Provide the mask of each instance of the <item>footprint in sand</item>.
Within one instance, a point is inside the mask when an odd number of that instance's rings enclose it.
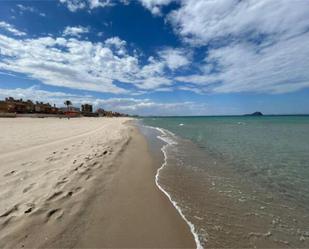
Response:
[[[86,181],[91,179],[92,177],[92,175],[90,174],[88,175],[87,175],[85,179]]]
[[[28,203],[27,206],[28,208],[23,212],[26,214],[31,213],[34,209],[35,208],[35,204],[33,203]]]
[[[58,197],[59,196],[63,194],[63,192],[61,191],[56,191],[58,192],[54,192],[51,196],[46,199],[46,201],[51,201]]]
[[[59,187],[67,182],[66,177],[56,183],[55,186],[55,187]]]
[[[14,205],[14,206],[5,212],[1,215],[0,214],[0,218],[6,217],[15,212],[18,211],[18,205]]]
[[[80,165],[75,168],[74,167],[74,171],[78,171],[78,169],[80,169],[84,164],[85,163],[80,163],[82,164],[78,164]]]
[[[22,166],[31,166],[35,164],[37,162],[30,161],[29,162],[25,162],[20,165]]]
[[[92,164],[91,162],[91,167],[93,167],[99,164],[97,163],[99,162],[93,162]]]
[[[2,225],[2,229],[3,228],[9,224],[14,218],[14,216],[10,217],[9,217],[5,220],[4,221],[1,225]]]
[[[31,206],[30,208],[29,208],[23,212],[26,213],[24,214],[30,213],[32,210]]]
[[[46,160],[50,162],[52,162],[57,160],[60,159],[53,156],[49,156],[51,157],[47,157]]]
[[[66,197],[70,197],[82,190],[82,187],[78,187],[71,189],[71,191],[67,192]]]
[[[61,210],[62,209],[57,208],[56,209],[52,209],[49,211],[48,212],[46,215],[47,221],[53,216]]]
[[[25,193],[29,191],[31,188],[32,190],[32,187],[36,184],[34,183],[31,184],[27,187],[23,189],[23,193]]]
[[[106,149],[105,151],[99,154],[98,153],[98,157],[102,157],[108,153],[108,151]]]
[[[84,188],[80,187],[76,187],[72,190],[76,193],[82,190]]]
[[[12,170],[12,171],[4,175],[4,177],[7,177],[13,175],[17,172],[16,170]]]

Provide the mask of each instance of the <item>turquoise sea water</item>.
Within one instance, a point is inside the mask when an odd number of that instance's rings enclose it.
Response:
[[[245,116],[234,116],[232,117],[186,117],[144,118],[143,123],[148,126],[161,128],[161,134],[157,135],[167,142],[164,148],[167,159],[166,168],[160,173],[160,183],[184,211],[189,220],[194,223],[202,244],[214,247],[309,247],[309,116],[265,116],[261,117]]]

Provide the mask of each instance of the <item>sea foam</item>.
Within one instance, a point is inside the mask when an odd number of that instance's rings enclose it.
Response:
[[[172,137],[176,135],[171,132],[157,127],[150,127],[159,131],[162,135],[156,137],[166,143],[161,149],[162,152],[164,156],[164,161],[162,165],[157,171],[155,178],[155,182],[157,186],[168,198],[178,212],[182,218],[188,225],[193,236],[196,244],[196,248],[199,249],[203,249],[203,247],[201,243],[200,242],[199,237],[196,231],[194,224],[189,221],[185,216],[182,211],[177,202],[173,200],[171,196],[159,183],[160,172],[162,171],[167,164],[167,157],[168,159],[167,152],[167,148],[170,146],[176,145],[178,143]]]

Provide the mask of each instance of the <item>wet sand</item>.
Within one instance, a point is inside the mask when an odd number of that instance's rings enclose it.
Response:
[[[132,125],[128,125],[128,119],[84,119],[67,120],[53,119],[0,119],[0,127],[2,132],[0,146],[0,232],[0,248],[49,247],[77,247],[81,248],[92,247],[159,247],[164,248],[179,247],[194,248],[195,244],[188,227],[168,200],[155,185],[154,178],[158,166],[148,151],[146,139]]]

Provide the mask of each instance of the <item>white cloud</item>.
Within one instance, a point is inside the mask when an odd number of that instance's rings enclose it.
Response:
[[[165,6],[176,0],[139,0],[140,3],[154,15],[159,15],[161,14],[161,10],[162,6]]]
[[[61,4],[66,4],[69,10],[73,12],[75,12],[79,10],[86,9],[90,10],[101,7],[101,8],[113,6],[117,4],[129,5],[129,3],[133,0],[59,0]],[[165,6],[169,4],[174,1],[180,1],[178,0],[138,0],[139,3],[147,9],[154,15],[161,15],[161,10],[162,6]]]
[[[201,73],[175,78],[179,81],[194,84],[201,86],[207,86],[208,91],[229,93],[230,92],[258,92],[279,93],[296,91],[309,86],[309,62],[309,36],[309,17],[308,13],[309,2],[301,0],[291,1],[280,0],[276,1],[266,0],[255,1],[221,0],[214,1],[210,0],[183,0],[180,8],[171,12],[167,18],[173,26],[176,32],[184,41],[194,46],[208,46],[208,50],[199,66]]]
[[[180,68],[189,64],[190,64],[190,59],[187,57],[191,57],[188,52],[182,49],[175,49],[169,48],[159,52],[160,57],[164,59],[166,63],[167,67],[173,70]]]
[[[96,8],[99,7],[105,7],[114,5],[112,3],[112,1],[108,0],[88,0],[90,9]]]
[[[160,88],[162,86],[168,86],[172,84],[173,82],[172,80],[167,78],[158,76],[153,76],[155,77],[151,77],[143,78],[139,80],[135,80],[135,84],[138,88],[146,90],[156,90]]]
[[[88,9],[92,10],[93,9],[100,7],[104,8],[105,7],[109,7],[118,4],[128,5],[132,0],[59,0],[61,3],[66,4],[69,10],[73,12],[76,12],[77,10]],[[165,6],[169,4],[174,1],[180,1],[178,0],[138,0],[140,3],[154,15],[161,15],[161,10],[162,6]]]
[[[101,43],[93,43],[89,41],[80,40],[73,38],[58,37],[60,38],[44,37],[29,39],[16,39],[2,35],[0,35],[0,48],[3,56],[0,59],[0,70],[7,72],[18,72],[49,85],[96,91],[100,92],[119,93],[128,93],[128,90],[117,86],[115,82],[123,82],[140,89],[154,90],[159,87],[172,85],[172,81],[165,73],[166,62],[161,59],[150,59],[148,64],[141,65],[138,55],[130,55],[127,51],[126,46],[126,42],[117,37],[110,38]]]
[[[275,43],[269,46],[249,44],[246,42],[233,44],[215,49],[209,50],[208,56],[205,58],[207,62],[203,65],[200,65],[201,69],[208,66],[213,63],[218,68],[217,72],[211,73],[206,73],[177,77],[175,79],[181,82],[191,83],[200,86],[208,87],[208,91],[225,93],[236,92],[255,92],[278,93],[293,92],[304,88],[309,87],[309,75],[308,71],[309,65],[309,47],[304,41],[309,39],[309,33],[308,33]]]
[[[245,1],[233,0],[182,0],[182,6],[178,9],[169,14],[168,19],[174,26],[176,32],[187,41],[194,43],[199,43],[204,44],[210,41],[231,36],[235,39],[236,38],[244,39],[248,37],[261,34],[264,35],[273,35],[281,37],[289,37],[299,34],[308,30],[309,15],[308,14],[309,2],[305,0],[296,0],[294,1],[280,0],[275,1],[271,0],[249,0]]]
[[[12,25],[3,21],[0,21],[0,29],[6,30],[7,31],[17,36],[22,36],[26,35],[26,33],[18,30]]]
[[[118,37],[112,37],[105,40],[105,44],[110,48],[115,50],[114,51],[118,54],[117,55],[121,56],[126,54],[126,45],[127,45],[126,41],[122,40]]]
[[[309,40],[309,33],[306,34],[273,44],[275,45],[259,48],[257,52],[255,46],[244,44],[240,44],[232,45],[211,51],[208,58],[217,62],[223,68],[220,72],[214,75],[219,80],[224,83],[213,88],[215,92],[241,92],[245,91],[278,93],[296,91],[309,86],[309,75],[308,71],[309,65],[309,50],[308,46],[304,41]]]
[[[83,0],[59,0],[60,2],[61,3],[66,4],[68,9],[73,12],[77,11],[78,10],[86,8],[86,2]]]
[[[110,46],[115,46],[117,48],[122,48],[126,46],[126,41],[122,40],[118,37],[112,37],[110,38],[109,38],[105,40],[105,44],[106,44]]]
[[[100,108],[107,110],[117,111],[130,114],[149,115],[178,115],[179,113],[184,114],[201,114],[207,112],[207,106],[204,104],[200,104],[192,102],[175,102],[171,103],[155,102],[149,99],[125,98],[113,98],[103,99],[88,95],[71,94],[62,92],[53,92],[42,90],[38,86],[34,86],[27,88],[5,89],[0,89],[0,99],[10,96],[17,98],[30,99],[34,101],[42,101],[57,105],[58,106],[63,106],[63,102],[67,99],[71,100],[74,106],[79,106],[84,103],[89,103],[93,104],[95,109]]]
[[[134,52],[130,53],[131,44],[117,37],[112,37],[102,42],[98,43],[66,37],[60,38],[40,37],[42,38],[20,40],[0,35],[0,48],[5,57],[0,57],[0,69],[10,72],[19,72],[52,85],[61,85],[72,88],[93,90],[103,92],[124,93],[128,92],[127,88],[117,82],[126,83],[135,88],[130,92],[168,91],[178,89],[193,91],[197,93],[212,92],[228,93],[233,92],[256,92],[279,93],[295,91],[309,87],[309,45],[308,41],[309,19],[308,11],[309,7],[309,2],[304,0],[289,1],[285,0],[263,0],[257,1],[249,0],[245,1],[233,0],[179,0],[180,6],[166,17],[183,42],[182,47],[166,48],[157,51],[144,62],[144,56]],[[150,9],[170,4],[170,0],[139,0],[146,8]],[[89,0],[60,0],[66,3],[73,3],[79,8],[90,8]],[[116,4],[116,1],[101,1],[100,3]],[[181,68],[181,76],[177,75]],[[92,2],[93,7],[98,3]],[[191,68],[193,73],[188,75]],[[6,30],[9,24],[5,23]]]
[[[72,36],[81,37],[81,34],[84,34],[89,32],[89,28],[80,26],[73,27],[67,26],[63,32],[63,35],[66,36]]]
[[[100,43],[96,44],[86,41],[81,41],[74,39],[44,37],[36,39],[18,40],[0,35],[0,48],[3,56],[0,61],[0,69],[9,71],[22,73],[39,80],[46,84],[81,89],[103,92],[120,93],[126,92],[125,90],[118,87],[113,84],[113,80],[124,77],[130,64],[136,63],[134,59],[129,56],[121,59],[114,55],[112,51],[104,46]]]
[[[40,101],[49,102],[53,104],[57,104],[58,106],[62,106],[65,99],[67,98],[76,97],[75,95],[65,93],[61,92],[52,92],[41,90],[36,86],[34,86],[27,88],[5,89],[4,88],[0,89],[0,100],[1,100],[7,97],[14,97],[14,98],[27,100],[29,99],[35,101]]]
[[[114,0],[59,0],[61,3],[66,4],[69,10],[73,12],[75,12],[78,10],[85,9],[87,8],[92,9],[100,7],[108,7],[114,5]]]
[[[21,4],[17,4],[17,8],[18,6],[19,10],[24,11],[35,12],[35,8],[34,8],[30,6],[25,6]]]
[[[43,17],[47,16],[46,15],[45,13],[39,11],[35,8],[30,6],[27,6],[20,4],[15,5],[18,7],[20,14],[24,14],[22,13],[27,12],[36,13]]]

